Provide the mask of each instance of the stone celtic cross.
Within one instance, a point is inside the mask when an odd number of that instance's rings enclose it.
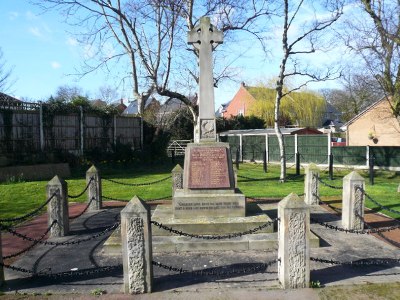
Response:
[[[193,29],[188,34],[188,43],[193,45],[199,52],[199,65],[200,69],[199,84],[199,116],[197,122],[199,134],[198,138],[195,135],[195,142],[208,141],[216,141],[216,130],[214,106],[214,84],[213,75],[212,52],[216,44],[221,44],[223,41],[223,33],[210,23],[210,17],[202,17],[200,20],[200,24]]]

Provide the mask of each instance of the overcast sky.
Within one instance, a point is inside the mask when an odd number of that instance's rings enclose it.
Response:
[[[96,98],[99,87],[107,84],[114,85],[112,78],[108,78],[101,72],[93,73],[81,79],[76,76],[69,75],[77,72],[86,56],[90,55],[91,49],[78,44],[74,36],[70,32],[74,29],[67,26],[57,12],[41,14],[39,9],[31,4],[26,0],[1,0],[0,5],[0,46],[8,66],[13,68],[12,76],[17,80],[9,93],[19,98],[23,97],[33,101],[46,100],[50,95],[54,95],[58,87],[64,85],[77,85],[92,98]],[[279,54],[274,53],[273,44],[278,42],[270,40],[272,52],[268,58],[261,58],[265,54],[260,50],[255,50],[253,42],[245,41],[234,47],[239,48],[246,54],[239,59],[233,57],[231,65],[239,71],[235,82],[229,82],[221,83],[215,91],[216,99],[216,106],[231,100],[238,89],[241,81],[251,84],[261,80],[266,81],[279,72]],[[121,86],[118,91],[121,97],[129,97],[129,86]],[[314,63],[320,63],[333,55],[322,54],[313,58]],[[312,89],[336,86],[333,82],[311,86]],[[281,45],[277,44],[277,48],[279,51]]]

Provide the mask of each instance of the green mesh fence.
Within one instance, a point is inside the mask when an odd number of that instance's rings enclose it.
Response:
[[[366,160],[366,147],[364,146],[345,146],[341,147],[332,147],[333,160],[333,164],[347,165],[351,166],[352,165],[366,165],[367,161]]]
[[[261,136],[255,135],[251,136],[243,136],[242,138],[243,156],[243,160],[256,161],[262,161],[263,159],[263,153],[265,150],[265,136],[263,135]]]
[[[328,136],[324,135],[298,135],[298,151],[300,155],[300,163],[310,163],[323,164],[328,162],[327,157],[328,159]]]
[[[234,161],[236,158],[236,152],[240,147],[240,137],[238,136],[220,136],[220,141],[223,142],[229,143],[230,149],[231,157]]]
[[[374,162],[375,166],[384,167],[399,167],[400,165],[400,147],[381,147],[373,146],[375,147],[370,147],[370,156],[371,154],[375,158]]]
[[[269,162],[279,162],[280,160],[280,151],[279,147],[278,138],[275,136],[269,136],[268,139],[268,144]],[[295,136],[290,135],[284,135],[285,150],[286,161],[290,163],[295,161]]]

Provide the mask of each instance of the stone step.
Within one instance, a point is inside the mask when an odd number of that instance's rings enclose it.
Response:
[[[177,236],[153,236],[152,244],[154,253],[172,253],[202,251],[232,251],[255,250],[270,250],[278,248],[278,239],[276,231],[275,233],[268,233],[252,234],[240,237],[222,240],[214,239],[195,239],[187,237]],[[103,247],[103,253],[110,255],[122,255],[120,239],[116,238],[117,239],[108,239]],[[310,246],[313,248],[319,248],[319,238],[310,231]],[[121,233],[117,229],[113,234],[114,238]]]

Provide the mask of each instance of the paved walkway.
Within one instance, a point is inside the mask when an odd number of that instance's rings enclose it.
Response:
[[[211,270],[224,271],[251,270],[245,274],[236,274],[228,276],[199,276],[193,272],[178,274],[154,266],[154,294],[135,296],[139,299],[223,299],[259,299],[268,297],[272,299],[297,298],[318,299],[316,291],[308,289],[293,291],[281,291],[277,279],[277,263],[260,272],[258,268],[260,264],[276,259],[277,253],[276,249],[272,251],[257,251],[235,252],[231,251],[180,253],[155,253],[153,259],[168,265],[180,267],[189,270]],[[121,293],[122,281],[121,257],[105,255],[101,247],[109,233],[88,242],[71,245],[39,245],[24,255],[12,260],[5,260],[4,264],[11,264],[16,267],[38,273],[53,274],[53,277],[43,277],[33,278],[28,274],[6,269],[5,273],[7,282],[4,291],[12,293],[18,292],[65,294],[78,293],[87,295],[94,291],[106,291],[116,299],[125,298]],[[400,249],[369,235],[353,235],[331,230],[317,224],[312,224],[312,231],[321,238],[321,248],[310,249],[312,257],[342,261],[360,261],[367,258],[383,258],[400,259]],[[311,262],[311,279],[326,286],[380,282],[400,282],[400,264],[390,264],[383,266],[369,266],[357,267]],[[89,212],[71,222],[71,233],[68,237],[50,239],[55,242],[66,242],[88,238],[100,232],[118,221],[122,203],[118,202],[105,202],[106,207],[98,212]],[[47,228],[46,214],[19,227],[17,231],[31,237],[40,237]],[[30,243],[8,234],[3,234],[3,257],[26,248]],[[313,217],[333,225],[340,226],[340,219],[338,215],[320,206],[312,211]],[[366,221],[375,226],[387,226],[396,221],[373,212],[366,212]],[[84,208],[85,204],[74,204],[70,206],[70,216],[78,215]],[[395,243],[400,243],[400,229],[385,234]]]

